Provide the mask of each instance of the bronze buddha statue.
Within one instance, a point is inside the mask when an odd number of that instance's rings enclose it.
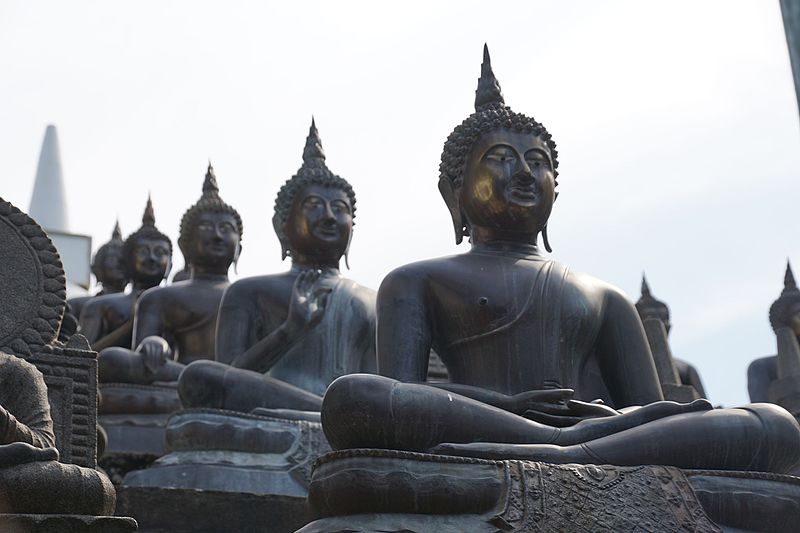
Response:
[[[243,226],[239,213],[221,199],[213,167],[209,164],[204,180],[201,198],[185,212],[181,220],[179,246],[190,267],[190,279],[163,287],[155,287],[143,293],[136,305],[132,350],[124,348],[109,348],[101,353],[99,359],[101,381],[110,381],[128,383],[150,383],[154,381],[175,381],[185,365],[196,360],[213,358],[217,317],[220,301],[229,284],[228,271],[240,255]]]
[[[635,307],[620,290],[544,257],[537,244],[540,232],[548,250],[547,225],[556,196],[557,151],[549,133],[539,122],[506,107],[486,49],[476,96],[476,110],[449,135],[441,159],[439,189],[452,216],[457,242],[469,234],[471,247],[468,253],[410,264],[394,270],[384,279],[378,294],[377,357],[380,376],[357,374],[336,379],[325,393],[321,416],[326,436],[334,448],[382,448],[495,458],[620,465],[663,464],[689,468],[751,469],[784,472],[800,458],[800,426],[784,409],[766,403],[738,409],[714,410],[705,399],[683,405],[663,399],[651,352]],[[448,368],[453,384],[423,383],[432,347]]]
[[[652,295],[650,288],[644,275],[642,276],[641,295],[635,306],[639,315],[643,322],[650,318],[654,318],[662,322],[667,337],[671,330],[671,321],[669,308],[664,302],[659,300]],[[671,357],[674,368],[674,372],[677,372],[678,381],[681,385],[693,387],[699,397],[708,398],[699,373],[693,365],[686,361],[675,357]],[[651,344],[651,349],[655,350]]]
[[[777,340],[777,355],[764,357],[752,361],[748,368],[748,388],[751,401],[773,402],[781,405],[800,419],[800,291],[797,286],[790,264],[787,262],[784,280],[784,287],[780,295],[771,305],[769,311],[769,320]]]
[[[122,253],[123,271],[132,284],[130,292],[126,294],[121,292],[97,297],[85,303],[81,312],[80,321],[81,332],[89,341],[95,351],[99,351],[110,346],[130,347],[132,340],[134,305],[144,291],[159,284],[166,278],[171,264],[172,246],[169,237],[159,231],[155,225],[155,218],[152,202],[149,197],[142,219],[142,226],[129,236],[122,245]]]
[[[117,220],[113,230],[111,239],[97,249],[91,263],[91,270],[101,289],[94,296],[82,296],[68,299],[69,311],[74,317],[79,318],[84,304],[90,299],[94,297],[123,292],[128,282],[123,263],[123,243],[121,229]]]
[[[303,153],[303,164],[296,174],[283,185],[277,195],[273,225],[282,246],[282,258],[291,257],[292,267],[288,272],[242,279],[232,284],[226,292],[220,307],[216,341],[216,362],[202,361],[190,364],[180,377],[179,390],[183,407],[209,407],[248,412],[256,408],[288,409],[318,411],[326,388],[333,379],[347,373],[375,371],[375,333],[374,292],[343,277],[339,269],[340,258],[347,256],[351,238],[355,211],[355,194],[349,183],[328,169],[316,126],[313,120]]]

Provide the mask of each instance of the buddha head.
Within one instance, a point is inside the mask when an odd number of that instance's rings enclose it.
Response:
[[[668,306],[663,302],[653,297],[646,279],[643,274],[640,299],[635,304],[637,311],[642,321],[649,318],[653,318],[661,320],[668,334],[671,328],[670,313]]]
[[[784,288],[777,300],[771,306],[769,312],[769,317],[770,323],[774,331],[787,327],[791,328],[800,340],[800,291],[797,286],[790,264],[787,261],[784,283]]]
[[[318,131],[313,119],[304,149],[302,166],[280,189],[276,198],[273,225],[282,247],[282,259],[290,255],[295,263],[303,263],[309,266],[338,268],[339,261],[344,254],[346,263],[354,222],[356,198],[351,185],[344,179],[332,173],[327,167]]]
[[[99,247],[94,256],[91,265],[91,270],[97,280],[102,286],[103,292],[108,293],[121,292],[125,287],[127,280],[123,258],[123,240],[118,220],[112,233],[111,240]]]
[[[151,286],[157,285],[168,275],[171,264],[172,246],[171,240],[156,228],[153,206],[149,197],[142,219],[142,226],[126,238],[123,244],[123,257],[127,276],[135,283]]]
[[[241,238],[243,231],[242,219],[237,211],[221,199],[213,167],[209,163],[204,181],[200,199],[186,211],[181,220],[178,243],[190,272],[194,275],[199,271],[205,271],[216,274],[227,274],[230,265],[237,260],[241,250]]]
[[[460,243],[465,235],[472,235],[483,230],[506,239],[537,243],[539,233],[543,234],[545,247],[550,251],[546,230],[549,216],[557,194],[555,190],[558,164],[556,146],[547,130],[533,118],[514,112],[505,103],[499,84],[492,70],[488,50],[485,45],[481,74],[476,92],[475,112],[465,119],[448,137],[441,156],[439,189],[453,219],[456,243]]]

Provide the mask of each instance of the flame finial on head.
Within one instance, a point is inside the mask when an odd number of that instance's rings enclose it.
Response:
[[[476,111],[484,107],[494,104],[504,105],[505,103],[500,85],[492,70],[490,57],[487,45],[485,43],[483,53],[483,61],[481,67],[481,73],[476,91],[475,106]]]
[[[204,196],[212,194],[214,195],[218,195],[219,189],[213,167],[209,159],[208,166],[203,185],[202,190]]]
[[[652,297],[652,295],[644,273],[643,273],[642,277],[641,290],[641,295],[643,298],[646,297]]]
[[[316,126],[314,117],[312,115],[312,121],[303,151],[303,166],[316,167],[325,166],[325,156],[318,130]]]
[[[150,194],[148,194],[148,198],[145,210],[143,214],[142,221],[142,226],[148,226],[155,227],[155,219],[154,210]]]
[[[783,292],[799,290],[798,289],[791,267],[790,262],[787,258],[787,264],[784,279],[784,287]]]
[[[117,218],[114,229],[113,228],[111,240],[117,240],[121,241],[122,239],[122,234],[119,222],[119,219]]]

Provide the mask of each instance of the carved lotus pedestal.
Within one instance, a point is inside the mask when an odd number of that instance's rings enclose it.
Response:
[[[673,467],[657,466],[621,467],[606,465],[559,465],[517,460],[496,461],[383,450],[347,450],[324,455],[316,465],[309,491],[309,502],[319,519],[301,529],[299,533],[368,532],[400,531],[411,532],[461,533],[537,532],[656,531],[660,532],[795,531],[800,521],[800,479],[789,476],[740,472],[684,471]]]
[[[269,532],[293,531],[310,521],[306,499],[313,463],[321,454],[330,451],[319,422],[289,417],[301,418],[308,415],[302,412],[280,411],[284,418],[211,409],[192,409],[177,412],[169,418],[166,433],[166,445],[169,452],[146,469],[131,472],[125,477],[119,490],[122,510],[138,519],[145,531],[154,519],[159,520],[158,526],[175,531],[208,531],[237,530],[231,524],[258,526]],[[184,529],[187,519],[183,512],[180,517],[155,517],[149,510],[146,501],[191,500],[195,511],[189,519],[195,527]],[[182,527],[175,518],[185,523]]]

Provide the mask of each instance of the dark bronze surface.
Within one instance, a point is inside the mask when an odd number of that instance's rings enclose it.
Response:
[[[87,338],[94,349],[98,351],[110,346],[130,347],[132,340],[134,306],[140,295],[146,290],[157,285],[167,276],[171,263],[172,245],[170,239],[156,228],[152,202],[149,197],[142,219],[142,226],[123,242],[123,253],[124,269],[132,284],[130,292],[110,294],[94,298],[84,304],[80,317],[81,333]]]
[[[101,381],[133,383],[149,383],[155,381],[176,381],[184,364],[195,360],[212,358],[217,314],[222,295],[229,284],[228,270],[239,254],[242,229],[241,219],[237,211],[222,201],[213,169],[210,164],[204,179],[202,196],[182,217],[179,245],[190,266],[191,276],[189,280],[162,287],[155,287],[144,292],[137,302],[133,332],[133,351],[123,348],[111,348],[102,352],[100,356]]]
[[[313,120],[303,153],[303,164],[295,176],[286,182],[277,195],[273,225],[281,243],[283,257],[291,256],[292,266],[289,272],[242,279],[230,286],[221,304],[216,343],[216,362],[200,362],[190,365],[181,376],[178,389],[185,407],[210,407],[247,411],[258,407],[318,410],[326,387],[334,378],[347,373],[374,370],[374,293],[341,276],[338,263],[347,252],[352,234],[356,197],[348,182],[328,170],[316,126]]]
[[[444,454],[570,462],[630,465],[654,463],[694,468],[755,469],[785,472],[800,458],[800,426],[785,410],[769,405],[714,411],[705,399],[687,404],[665,402],[643,327],[634,306],[618,289],[543,257],[537,247],[538,233],[545,233],[556,193],[556,148],[543,126],[505,106],[485,49],[475,111],[450,136],[443,151],[439,187],[452,216],[457,240],[469,234],[472,248],[465,254],[419,262],[399,268],[385,278],[378,295],[378,370],[383,376],[356,375],[339,378],[327,389],[322,410],[323,429],[334,448],[369,447],[433,451]],[[453,384],[413,384],[425,380],[430,349],[434,348],[448,368]],[[643,407],[617,413],[613,408]],[[598,398],[608,405],[585,403]]]

